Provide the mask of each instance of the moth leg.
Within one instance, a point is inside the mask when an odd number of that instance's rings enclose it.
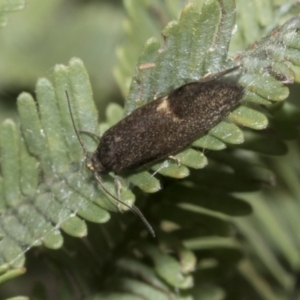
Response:
[[[222,77],[229,73],[231,73],[241,67],[239,65],[216,73],[209,73],[205,75],[196,82],[200,82],[199,83],[211,81]]]
[[[169,159],[175,161],[178,167],[182,166],[181,165],[181,162],[179,158],[175,156],[169,155],[171,156],[168,156]]]
[[[92,132],[87,131],[83,130],[81,130],[78,132],[85,134],[95,137],[100,141],[101,140],[101,136]]]
[[[119,199],[120,201],[121,195],[121,182],[118,176],[116,175],[115,174],[114,181],[114,182],[117,194],[117,199]],[[123,211],[121,207],[121,202],[118,202],[117,205],[118,211],[121,213],[123,213]]]

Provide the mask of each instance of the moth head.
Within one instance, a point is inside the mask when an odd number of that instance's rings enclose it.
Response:
[[[105,173],[107,172],[106,168],[102,165],[97,155],[97,151],[94,153],[88,153],[87,158],[87,165],[86,163],[87,168],[95,172],[100,173]]]

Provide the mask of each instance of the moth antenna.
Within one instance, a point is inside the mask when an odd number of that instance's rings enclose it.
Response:
[[[79,142],[86,157],[88,157],[88,152],[84,145],[82,140],[76,127],[75,122],[72,111],[69,97],[68,92],[65,90],[66,95],[67,99],[68,106],[71,118],[71,119],[73,126],[75,132]]]
[[[152,227],[140,210],[135,205],[131,206],[119,199],[108,191],[105,187],[100,177],[97,172],[94,172],[94,175],[99,184],[104,191],[119,203],[127,207],[133,213],[140,218],[149,231],[153,237],[155,237],[155,233]]]
[[[114,199],[119,203],[127,207],[133,213],[140,218],[147,228],[153,237],[155,237],[155,233],[152,227],[140,210],[135,206],[131,206],[119,199],[108,191],[104,185],[100,177],[97,172],[94,172],[94,176],[100,185],[103,190]],[[68,106],[73,126],[75,132],[79,142],[86,157],[89,157],[88,152],[84,145],[82,140],[76,127],[71,107],[69,96],[67,91],[65,91],[67,99]]]

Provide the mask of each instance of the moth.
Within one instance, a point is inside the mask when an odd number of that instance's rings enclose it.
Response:
[[[207,75],[196,81],[188,83],[153,101],[135,110],[104,133],[95,152],[91,154],[87,152],[81,140],[72,116],[73,125],[79,141],[88,159],[87,167],[94,172],[94,176],[104,190],[119,202],[124,203],[105,189],[101,179],[101,174],[113,172],[117,175],[142,169],[171,156],[190,145],[193,141],[203,135],[227,115],[242,99],[244,92],[243,87],[236,82],[224,78],[226,74],[233,72],[240,67],[236,66],[214,74]],[[129,208],[140,217],[154,236],[154,231],[137,207],[133,206]],[[68,100],[70,112],[71,108]]]

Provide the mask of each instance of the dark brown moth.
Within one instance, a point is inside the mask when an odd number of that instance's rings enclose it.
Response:
[[[117,174],[127,171],[134,171],[148,166],[178,152],[189,145],[197,138],[204,134],[226,116],[239,102],[243,95],[243,88],[237,83],[218,79],[228,73],[237,69],[237,66],[219,73],[204,77],[198,81],[186,84],[174,90],[169,94],[151,102],[136,110],[105,132],[101,138],[99,146],[91,158],[91,164],[94,170],[100,173],[104,173],[113,172]]]
[[[240,101],[244,92],[243,87],[237,83],[222,78],[227,74],[240,68],[234,67],[215,74],[208,75],[197,81],[186,84],[136,110],[106,131],[100,139],[99,145],[94,153],[88,153],[81,140],[73,119],[69,99],[68,102],[74,128],[80,143],[89,161],[86,166],[93,171],[95,177],[103,189],[111,196],[119,202],[127,206],[140,217],[154,237],[154,231],[137,207],[130,207],[106,190],[99,175],[112,172],[117,175],[126,172],[139,170],[179,152],[191,144],[194,140],[203,135],[227,115]]]

